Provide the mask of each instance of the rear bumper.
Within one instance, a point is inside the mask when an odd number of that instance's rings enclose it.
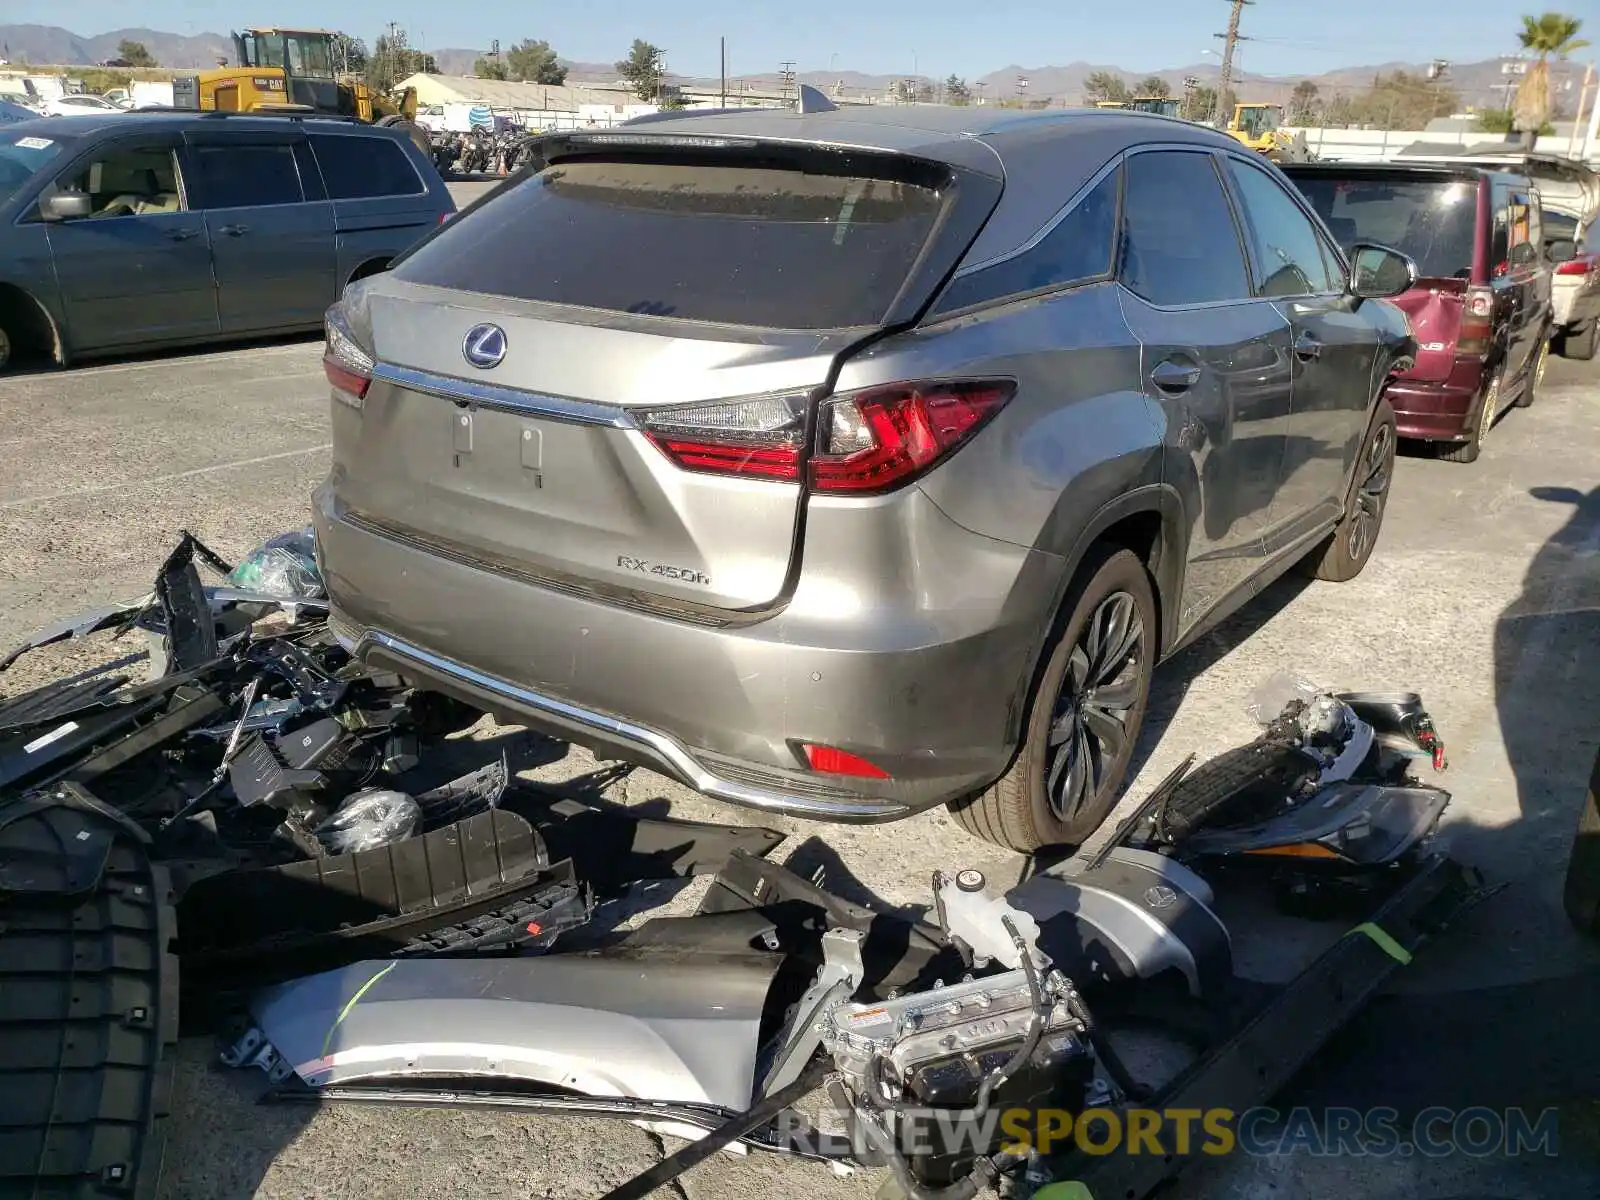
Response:
[[[1600,316],[1600,288],[1596,288],[1558,298],[1555,308],[1555,325],[1558,330],[1573,331]]]
[[[1448,380],[1441,382],[1419,381],[1402,378],[1391,382],[1385,392],[1396,415],[1397,433],[1402,437],[1437,441],[1465,441],[1469,436],[1487,374],[1478,360],[1457,361]]]
[[[325,485],[317,494],[314,517],[336,634],[356,655],[550,736],[654,769],[712,798],[770,812],[842,822],[890,821],[970,793],[1000,775],[1011,758],[1036,641],[1045,624],[1059,560],[972,534],[956,526],[915,489],[904,498],[929,544],[910,557],[966,581],[944,612],[928,612],[929,591],[898,579],[899,607],[840,592],[837,581],[799,586],[787,609],[758,624],[720,628],[687,623],[548,588],[439,555],[350,521]],[[860,755],[890,774],[887,780],[812,774],[795,749],[801,741],[834,746]],[[807,538],[845,545],[823,511],[812,514]]]

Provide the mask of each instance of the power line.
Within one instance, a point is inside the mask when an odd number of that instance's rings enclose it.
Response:
[[[1255,0],[1232,0],[1227,32],[1214,35],[1225,41],[1218,87],[1218,116],[1224,127],[1231,114],[1222,113],[1224,102],[1230,90],[1233,73],[1233,64],[1237,43],[1242,40],[1250,40],[1239,33],[1239,25],[1243,8]]]

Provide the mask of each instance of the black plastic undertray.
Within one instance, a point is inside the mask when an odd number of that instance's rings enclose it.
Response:
[[[168,949],[176,933],[166,870],[149,861],[143,833],[76,784],[61,784],[42,793],[0,804],[0,1197],[144,1200],[157,1193],[172,1080],[171,1048],[178,1034],[178,961]]]
[[[524,927],[519,943],[549,941],[559,930],[586,919],[587,907],[570,903],[580,892],[569,863],[549,864],[543,840],[526,820],[508,811],[492,810],[417,837],[372,850],[269,868],[229,872],[199,880],[186,891],[178,908],[186,989],[235,991],[321,971],[366,958],[424,952],[429,943],[470,949],[460,938],[432,936],[535,899],[553,916]]]

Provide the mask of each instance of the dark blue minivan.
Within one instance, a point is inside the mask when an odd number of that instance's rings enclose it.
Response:
[[[0,126],[0,366],[25,357],[64,363],[92,355],[321,329],[324,312],[350,281],[376,272],[456,211],[433,164],[399,131],[347,121],[302,117],[138,112],[17,122]]]

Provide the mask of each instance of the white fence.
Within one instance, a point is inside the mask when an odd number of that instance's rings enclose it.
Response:
[[[1434,132],[1419,130],[1375,130],[1340,128],[1306,127],[1288,131],[1305,133],[1309,150],[1321,159],[1357,162],[1380,162],[1392,160],[1415,142],[1467,146],[1509,139],[1482,131]],[[1545,153],[1575,156],[1582,148],[1583,131],[1579,130],[1576,139],[1552,137],[1539,138],[1536,149]],[[1600,166],[1600,145],[1596,145],[1588,161]]]

